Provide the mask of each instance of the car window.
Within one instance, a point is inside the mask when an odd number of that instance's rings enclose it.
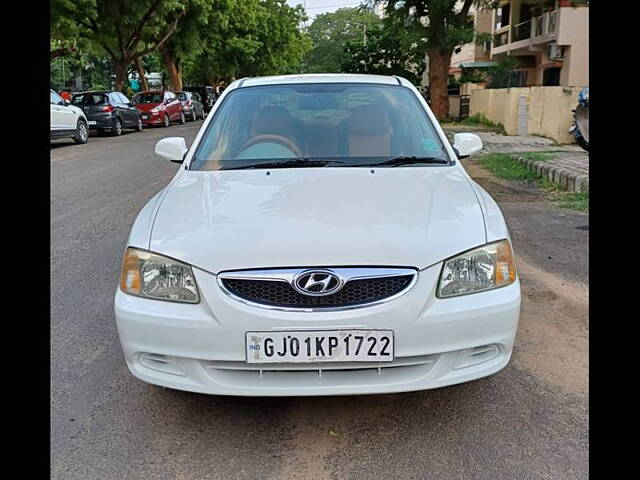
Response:
[[[142,94],[139,94],[134,97],[134,103],[148,104],[153,103],[161,103],[163,100],[163,95],[159,93],[146,93]]]
[[[121,104],[126,104],[130,103],[128,98],[123,94],[119,92],[115,94],[117,95],[119,99]]]
[[[96,105],[107,103],[108,99],[107,95],[100,93],[92,93],[88,93],[78,94],[73,96],[72,103],[75,105],[85,106]]]
[[[250,87],[235,90],[228,95],[204,134],[189,168],[197,170],[213,170],[221,168],[221,162],[227,163],[226,168],[234,161],[250,159],[288,158],[323,159],[339,159],[348,164],[353,159],[375,157],[430,157],[449,160],[444,147],[424,109],[413,92],[403,86],[364,84],[329,84],[325,83]]]
[[[51,90],[50,91],[50,103],[53,104],[59,104],[59,102],[63,101],[62,97],[58,95],[58,94]]]
[[[179,100],[184,101],[189,100],[189,97],[187,92],[180,92],[178,95]]]
[[[114,92],[109,94],[109,100],[112,105],[117,105],[121,103],[121,100],[117,92]]]

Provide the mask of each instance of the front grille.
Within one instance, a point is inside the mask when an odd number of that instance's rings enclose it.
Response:
[[[222,278],[222,284],[230,293],[242,299],[259,304],[289,308],[325,308],[348,307],[372,303],[391,297],[403,291],[411,284],[415,274],[373,278],[355,279],[349,281],[336,293],[324,296],[309,296],[298,292],[288,282],[280,280]]]

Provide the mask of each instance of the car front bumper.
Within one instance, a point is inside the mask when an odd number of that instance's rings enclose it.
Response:
[[[240,303],[228,296],[219,288],[214,275],[193,269],[203,299],[197,305],[151,300],[125,294],[118,290],[115,297],[115,317],[127,365],[132,374],[143,381],[175,389],[212,394],[251,396],[296,396],[388,393],[431,389],[473,380],[495,373],[507,365],[511,356],[520,310],[520,281],[509,286],[485,292],[445,299],[437,299],[434,294],[441,264],[421,271],[415,284],[407,293],[387,303],[363,308],[332,312],[294,312],[265,309]],[[248,364],[245,360],[245,332],[260,330],[311,330],[346,328],[393,329],[395,339],[395,359],[389,363],[274,364]]]
[[[156,113],[142,112],[141,115],[142,122],[144,126],[155,125],[160,125],[164,123],[164,118],[165,112]],[[146,119],[143,117],[147,117]]]

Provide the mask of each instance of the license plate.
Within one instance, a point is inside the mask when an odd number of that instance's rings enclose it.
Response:
[[[305,363],[328,362],[388,362],[394,359],[394,338],[392,330],[319,330],[317,331],[258,331],[246,332],[246,355],[247,363]]]
[[[97,121],[93,121],[89,120],[88,123],[88,125],[96,125]]]
[[[148,117],[149,116],[145,115],[140,116],[143,118],[141,119],[148,119]]]

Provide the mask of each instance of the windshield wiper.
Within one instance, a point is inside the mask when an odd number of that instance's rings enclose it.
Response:
[[[412,164],[441,164],[446,165],[450,163],[448,160],[436,157],[428,157],[406,156],[400,156],[391,159],[376,163],[371,164],[371,166],[398,166]]]
[[[235,166],[234,163],[240,163],[236,160],[229,162],[229,166],[222,166],[221,170],[255,169],[297,168],[322,167],[332,164],[342,164],[346,162],[335,160],[313,160],[305,158],[299,158],[295,159],[289,159],[280,161],[262,162],[257,162],[239,166]]]

